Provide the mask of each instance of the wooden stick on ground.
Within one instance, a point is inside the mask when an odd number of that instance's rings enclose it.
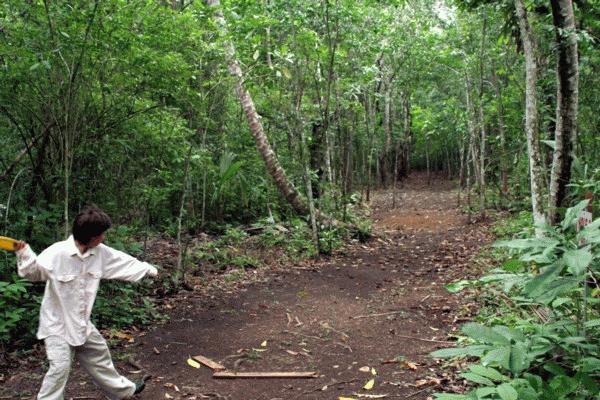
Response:
[[[216,372],[213,374],[213,378],[235,379],[236,378],[302,378],[314,378],[318,377],[317,372],[241,372],[223,371],[221,372]]]
[[[362,315],[350,317],[350,319],[358,319],[375,317],[380,316],[384,316],[398,314],[405,312],[406,311],[399,310],[401,311],[396,311],[380,313],[366,315]]]
[[[226,367],[208,358],[201,355],[197,355],[192,357],[192,359],[210,368],[214,371],[218,371],[217,372],[226,370]]]

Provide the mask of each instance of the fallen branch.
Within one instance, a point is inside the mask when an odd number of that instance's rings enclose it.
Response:
[[[197,355],[192,357],[192,359],[206,366],[214,371],[222,371],[226,370],[226,367],[208,358],[201,355]]]
[[[350,319],[355,319],[368,318],[381,316],[385,316],[390,315],[403,313],[405,311],[391,311],[393,312],[380,313],[364,315],[362,315],[350,317]]]
[[[219,372],[215,372],[212,378],[237,379],[235,378],[252,379],[277,378],[317,378],[318,376],[316,372],[242,372],[223,371]]]
[[[420,338],[416,337],[401,335],[394,335],[403,338],[409,339],[435,343],[456,345],[456,342],[450,341],[444,341],[429,339]]]

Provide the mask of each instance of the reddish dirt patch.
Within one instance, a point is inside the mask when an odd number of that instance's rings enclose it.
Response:
[[[192,292],[178,298],[167,322],[137,336],[134,343],[120,346],[113,351],[115,359],[122,360],[133,357],[145,370],[134,375],[132,366],[122,361],[116,361],[122,372],[132,378],[151,373],[146,390],[138,399],[214,399],[247,400],[336,399],[340,396],[359,398],[355,394],[387,394],[387,398],[428,399],[433,392],[448,388],[452,383],[436,362],[427,356],[430,351],[450,345],[448,336],[472,311],[460,296],[451,295],[443,288],[444,284],[471,274],[468,261],[490,238],[484,225],[466,225],[466,219],[455,210],[455,196],[449,183],[435,180],[429,187],[419,175],[406,182],[392,208],[393,192],[377,192],[372,202],[378,235],[367,244],[354,243],[339,255],[300,266],[290,264],[287,270],[260,274],[261,279],[230,292],[219,292],[212,298]],[[317,379],[217,380],[207,368],[194,369],[186,364],[187,356],[201,354],[237,371],[318,371]],[[3,395],[13,394],[25,399],[37,389],[43,372],[41,365],[27,375],[17,373],[1,382]],[[68,397],[93,399],[102,397],[82,371],[76,368],[68,386]],[[369,391],[361,389],[370,378],[375,378],[375,387]],[[376,375],[359,371],[364,366],[374,367]],[[398,362],[384,363],[395,358]]]

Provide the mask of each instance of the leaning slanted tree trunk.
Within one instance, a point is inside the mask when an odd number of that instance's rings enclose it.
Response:
[[[234,44],[230,41],[224,40],[226,62],[228,63],[228,70],[235,80],[235,90],[247,119],[258,150],[264,162],[269,173],[273,179],[277,187],[297,213],[304,215],[309,214],[309,209],[305,200],[287,178],[285,172],[279,163],[270,145],[250,94],[245,88],[244,83],[244,79],[240,64],[236,57]],[[226,21],[223,13],[220,7],[220,0],[206,0],[206,4],[214,10],[213,16],[221,30],[220,34],[226,36],[228,30]]]
[[[526,105],[525,116],[525,126],[528,148],[533,220],[537,226],[546,222],[542,200],[543,186],[544,188],[543,171],[539,142],[538,122],[538,118],[536,94],[536,87],[538,70],[535,54],[535,45],[531,28],[523,0],[515,0],[515,5],[523,46],[526,65],[526,86],[525,101]],[[536,228],[536,235],[540,237],[541,231]]]
[[[548,209],[548,218],[550,223],[556,223],[556,209],[561,206],[566,195],[566,186],[570,180],[574,145],[576,138],[578,102],[578,48],[574,14],[572,0],[551,0],[552,10],[558,50],[557,67],[557,93],[555,139],[555,146],[550,183]]]

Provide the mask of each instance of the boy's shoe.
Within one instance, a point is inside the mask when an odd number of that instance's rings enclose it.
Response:
[[[145,382],[142,380],[141,380],[134,382],[135,384],[135,389],[134,394],[138,394],[143,391],[145,387]]]

